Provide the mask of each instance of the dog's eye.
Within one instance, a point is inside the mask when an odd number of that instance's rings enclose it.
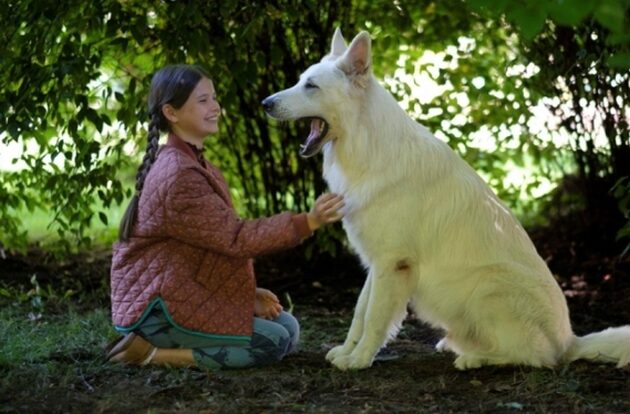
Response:
[[[305,88],[308,89],[312,89],[319,88],[318,86],[311,82],[307,82],[305,85]]]

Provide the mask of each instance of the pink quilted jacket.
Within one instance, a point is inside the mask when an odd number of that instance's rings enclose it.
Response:
[[[134,329],[155,304],[162,305],[173,322],[186,330],[208,334],[233,336],[237,339],[249,339],[252,330],[255,289],[255,282],[252,257],[295,246],[311,234],[305,214],[284,213],[255,220],[241,220],[236,216],[225,180],[219,170],[204,160],[205,168],[198,162],[192,149],[178,137],[171,134],[166,145],[162,146],[146,180],[139,202],[138,217],[130,241],[114,243],[111,276],[112,317],[117,329],[124,332]]]

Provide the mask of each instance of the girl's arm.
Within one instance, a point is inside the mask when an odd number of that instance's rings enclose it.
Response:
[[[191,244],[230,256],[239,257],[252,257],[296,246],[313,233],[308,221],[317,228],[317,224],[322,225],[341,218],[337,211],[331,214],[329,204],[325,214],[314,210],[310,214],[318,213],[309,219],[307,214],[283,213],[268,217],[251,220],[241,220],[235,212],[208,183],[207,178],[194,169],[185,169],[178,173],[178,177],[170,188],[166,197],[166,212],[165,219],[167,236],[178,239],[185,243]]]

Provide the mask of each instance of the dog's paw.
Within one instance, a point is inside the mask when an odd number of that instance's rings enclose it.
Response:
[[[436,344],[435,348],[437,352],[444,352],[450,349],[447,338],[445,337],[444,337]]]
[[[372,357],[364,358],[355,356],[354,353],[350,355],[343,355],[338,357],[331,361],[334,366],[339,369],[343,371],[350,370],[356,370],[368,368],[372,365]]]
[[[469,355],[461,355],[456,358],[454,362],[454,366],[459,370],[463,370],[480,368],[485,362],[480,358]]]
[[[340,345],[334,347],[327,352],[326,356],[326,360],[330,362],[332,362],[336,359],[342,356],[349,355],[351,351],[349,351],[345,345]]]

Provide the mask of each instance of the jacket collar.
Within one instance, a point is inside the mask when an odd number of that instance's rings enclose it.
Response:
[[[169,133],[167,141],[167,145],[174,147],[184,153],[192,159],[198,162],[198,156],[188,143],[175,134],[173,133]]]
[[[202,161],[200,161],[195,152],[188,143],[175,134],[169,133],[166,145],[173,147],[185,154],[197,163],[201,163],[200,167],[208,179],[210,184],[226,203],[232,208],[232,203],[228,188],[224,178],[219,170],[201,157]]]

